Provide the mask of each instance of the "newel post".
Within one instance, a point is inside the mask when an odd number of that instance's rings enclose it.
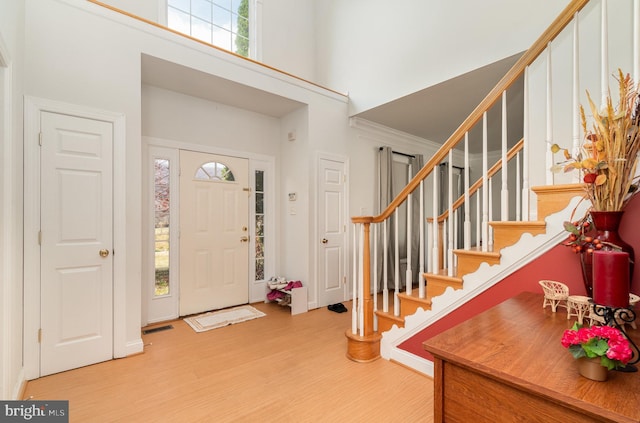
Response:
[[[357,314],[356,320],[360,322],[359,329],[354,333],[353,329],[348,329],[345,334],[348,342],[347,349],[347,357],[358,362],[367,362],[372,361],[380,357],[380,343],[381,335],[374,331],[373,318],[373,304],[371,292],[371,278],[370,265],[371,261],[370,252],[370,229],[372,217],[356,217],[351,220],[356,224],[363,224],[362,255],[362,268],[353,270],[360,276],[357,288],[353,294],[354,298],[352,312]],[[356,250],[353,254],[357,254]]]

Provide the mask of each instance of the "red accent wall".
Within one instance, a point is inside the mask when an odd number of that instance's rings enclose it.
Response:
[[[570,293],[574,295],[585,295],[579,258],[569,248],[559,245],[532,262],[518,270],[472,300],[455,310],[444,318],[419,332],[411,338],[399,345],[399,348],[426,359],[433,360],[432,356],[423,349],[422,343],[426,340],[524,291],[542,293],[538,281],[542,279],[551,279],[565,283],[569,288]],[[623,239],[634,247],[636,256],[640,259],[640,194],[627,205],[621,224],[620,234]],[[631,292],[635,293],[640,295],[640,265],[637,265],[633,277]],[[565,309],[560,309],[561,314]]]

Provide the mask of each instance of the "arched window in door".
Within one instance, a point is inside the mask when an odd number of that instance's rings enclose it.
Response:
[[[217,162],[209,162],[204,164],[197,170],[195,175],[195,179],[199,180],[218,181],[225,181],[229,182],[236,181],[232,172],[225,164]]]

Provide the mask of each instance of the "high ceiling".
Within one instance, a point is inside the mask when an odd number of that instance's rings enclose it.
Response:
[[[204,72],[155,57],[142,54],[142,83],[196,97],[274,117],[281,117],[305,105],[299,102]]]
[[[478,69],[355,115],[360,118],[437,143],[444,143],[448,138],[519,58],[519,54]],[[147,55],[142,55],[142,79],[143,83],[197,97],[275,117],[281,117],[300,107],[305,107],[302,103],[171,62]],[[508,93],[508,101],[515,106],[515,110],[510,110],[510,119],[509,127],[510,140],[509,145],[513,145],[512,135],[519,139],[522,133],[522,83],[515,85]],[[500,146],[500,105],[489,113],[489,150],[498,150]],[[473,138],[470,144],[470,153],[477,153],[481,151],[481,140],[477,140],[479,131],[475,130],[471,132]]]
[[[357,117],[361,118],[419,137],[438,143],[444,143],[512,66],[521,55],[518,54],[406,96],[400,98],[358,114]],[[490,150],[499,149],[500,137],[491,136],[491,134],[500,134],[501,121],[498,108],[498,119],[489,119],[489,131],[491,143]],[[508,115],[515,118],[509,123],[508,132],[515,134],[522,134],[521,112],[516,109]],[[508,93],[508,101],[516,105],[522,96],[522,84],[518,83]],[[469,149],[473,152],[479,152],[480,148],[479,143],[474,143]]]

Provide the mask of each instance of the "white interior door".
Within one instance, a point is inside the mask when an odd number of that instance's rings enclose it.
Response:
[[[346,224],[345,219],[345,162],[320,158],[319,163],[319,238],[320,242],[319,251],[319,307],[340,302],[345,300],[345,288],[346,284],[345,263]]]
[[[248,229],[249,201],[248,160],[239,158],[180,150],[180,161],[180,316],[247,303],[249,290],[248,271],[249,234]]]
[[[112,161],[113,123],[47,112],[42,112],[41,119],[41,343],[40,365],[42,376],[111,359],[113,355],[113,282]]]

